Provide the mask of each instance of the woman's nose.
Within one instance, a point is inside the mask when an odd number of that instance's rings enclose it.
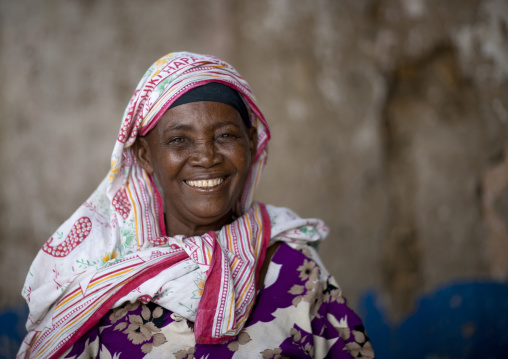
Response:
[[[222,162],[223,158],[221,154],[218,152],[216,147],[213,141],[202,142],[198,143],[197,142],[192,151],[191,155],[190,153],[189,164],[195,166],[210,167],[218,163]]]

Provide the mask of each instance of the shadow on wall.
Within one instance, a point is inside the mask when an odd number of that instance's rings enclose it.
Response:
[[[423,359],[430,359],[507,358],[508,344],[508,285],[496,282],[458,283],[445,286],[421,298],[412,314],[398,325],[390,325],[376,293],[370,291],[360,299],[358,310],[363,320],[378,359],[396,359],[400,358]]]

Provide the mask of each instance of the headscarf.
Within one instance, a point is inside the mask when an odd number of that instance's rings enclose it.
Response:
[[[167,54],[152,65],[140,81],[126,109],[111,159],[111,170],[95,192],[57,231],[44,245],[31,266],[22,294],[28,302],[30,312],[27,324],[28,333],[17,357],[58,357],[112,308],[118,307],[128,301],[154,302],[195,322],[196,343],[215,344],[233,337],[242,329],[254,305],[257,279],[268,243],[274,236],[273,228],[284,241],[315,240],[326,237],[327,229],[320,220],[303,220],[290,212],[279,213],[271,218],[264,204],[252,202],[267,156],[267,143],[270,137],[268,127],[249,86],[233,67],[213,56],[181,52]],[[218,231],[192,237],[166,236],[161,196],[152,179],[137,162],[132,147],[138,136],[147,134],[176,99],[191,89],[212,82],[220,82],[238,91],[248,109],[251,123],[258,133],[257,149],[244,190],[235,208],[238,219]],[[189,283],[201,284],[201,291],[189,292]],[[301,226],[312,228],[301,232]]]
[[[221,83],[215,82],[211,82],[188,91],[173,102],[169,109],[171,109],[177,106],[190,103],[203,101],[223,103],[235,108],[240,115],[247,128],[252,127],[250,121],[249,114],[244,102],[238,92],[230,87]]]
[[[138,135],[144,136],[156,125],[161,117],[172,104],[185,93],[194,88],[212,82],[222,83],[238,91],[242,96],[250,110],[251,124],[257,128],[258,136],[257,150],[245,188],[236,209],[237,214],[242,214],[250,207],[267,157],[267,150],[266,145],[270,137],[268,126],[261,112],[257,106],[255,98],[248,84],[231,65],[213,56],[184,52],[168,54],[157,61],[150,67],[141,80],[124,114],[124,118],[111,160],[110,185],[107,193],[116,192],[123,187],[129,187],[129,179],[132,174],[126,172],[135,161],[134,153],[130,149]],[[139,225],[147,225],[151,228],[138,228],[139,233],[143,233],[143,237],[149,239],[166,234],[162,224],[162,233],[156,233],[157,226],[150,226],[151,223],[140,221]],[[156,192],[156,209],[160,221],[163,217],[161,199]],[[144,208],[137,208],[141,213],[145,213]],[[139,169],[138,165],[134,166]]]

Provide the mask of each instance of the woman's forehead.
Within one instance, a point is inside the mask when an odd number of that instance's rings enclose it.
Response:
[[[198,101],[184,104],[168,109],[161,117],[156,127],[164,131],[175,129],[185,129],[200,128],[201,126],[218,127],[229,125],[242,126],[243,122],[239,112],[233,107],[224,103],[209,101]]]

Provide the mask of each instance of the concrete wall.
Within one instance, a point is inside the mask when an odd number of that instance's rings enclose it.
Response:
[[[183,50],[213,54],[233,64],[251,84],[273,132],[269,164],[257,199],[291,208],[303,216],[320,217],[332,228],[330,238],[319,248],[326,265],[336,277],[354,308],[367,288],[377,292],[391,321],[400,321],[414,309],[417,298],[447,283],[466,280],[507,281],[508,267],[508,2],[501,0],[315,0],[270,0],[248,1],[222,0],[150,1],[0,0],[0,227],[0,307],[15,306],[22,300],[19,294],[31,260],[46,238],[85,200],[108,171],[109,159],[125,105],[144,71],[156,59],[167,52]]]

